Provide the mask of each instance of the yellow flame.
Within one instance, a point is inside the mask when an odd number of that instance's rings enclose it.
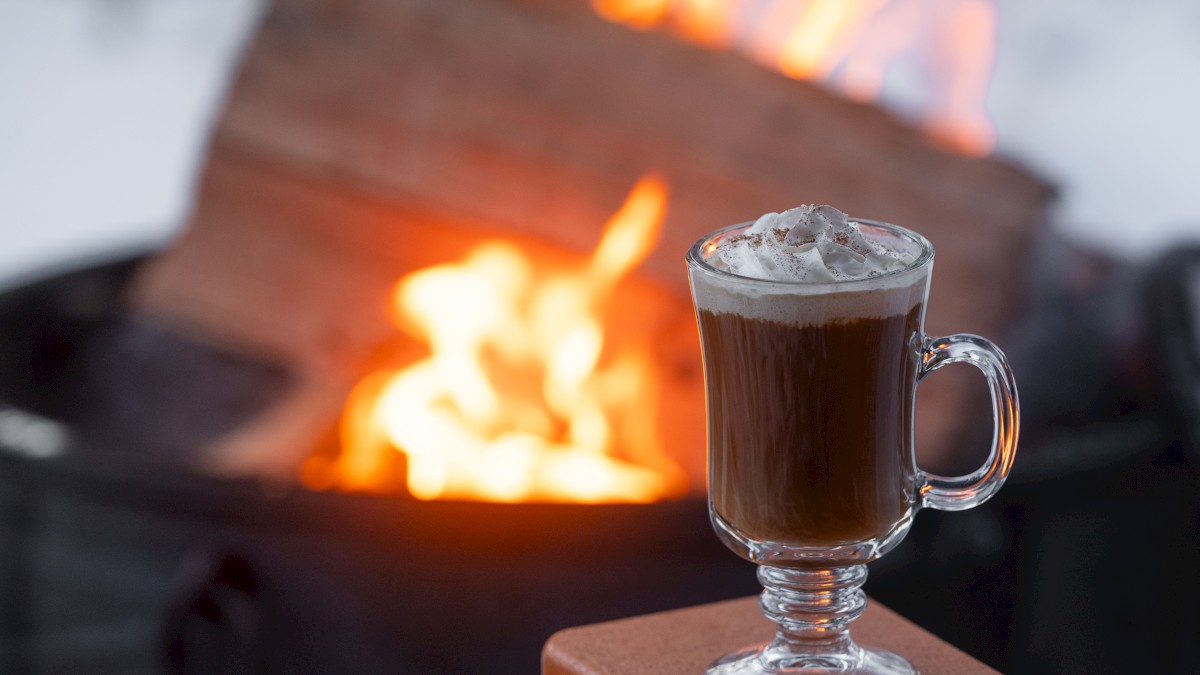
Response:
[[[620,22],[637,29],[646,29],[656,25],[667,17],[673,0],[593,0],[593,9],[602,17],[613,22]]]
[[[400,324],[429,344],[430,357],[399,371],[380,372],[365,379],[350,395],[343,421],[342,455],[334,460],[312,461],[302,474],[309,486],[383,490],[401,452],[407,491],[419,499],[453,498],[498,501],[646,502],[681,494],[685,487],[682,471],[663,452],[654,423],[656,392],[653,361],[647,349],[628,349],[605,361],[604,309],[617,283],[652,250],[665,213],[667,188],[661,179],[650,174],[639,181],[609,222],[589,263],[578,271],[544,274],[513,243],[493,242],[476,247],[463,261],[419,270],[398,281],[393,299]]]
[[[987,94],[987,87],[994,65],[997,16],[996,9],[989,0],[960,0],[944,23],[951,28],[942,33],[942,58],[937,60],[940,81],[946,94],[938,99],[941,103],[927,123],[933,133],[949,146],[964,153],[977,156],[988,153],[995,146],[996,136],[995,131],[981,104]]]
[[[995,132],[985,112],[985,100],[994,58],[997,18],[993,0],[775,0],[759,12],[742,0],[592,0],[596,12],[605,19],[640,29],[664,26],[700,45],[722,48],[736,43],[748,54],[791,77],[825,82],[856,101],[871,101],[881,96],[887,67],[906,56],[916,55],[934,77],[931,108],[924,114],[923,125],[934,139],[957,151],[974,156],[987,155],[995,146]],[[757,20],[734,36],[735,25],[758,16]]]
[[[680,0],[675,6],[674,10],[677,17],[678,30],[686,37],[696,43],[714,47],[724,46],[730,42],[731,34],[731,27],[742,4],[742,0]]]
[[[779,66],[782,72],[792,77],[803,79],[814,79],[828,77],[833,68],[844,56],[861,32],[864,22],[883,4],[883,0],[860,0],[854,3],[843,0],[812,0],[805,8],[792,33],[787,39],[779,56]]]
[[[607,293],[613,284],[626,274],[649,253],[659,236],[666,206],[665,197],[667,189],[662,179],[652,173],[640,180],[634,187],[623,205],[610,219],[600,242],[592,257],[589,273],[598,290]]]

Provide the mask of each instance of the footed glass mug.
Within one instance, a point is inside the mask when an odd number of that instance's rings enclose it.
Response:
[[[847,627],[865,610],[866,564],[893,549],[905,536],[918,509],[964,510],[985,502],[1002,486],[1013,463],[1018,431],[1018,393],[1005,357],[989,340],[965,334],[930,339],[922,332],[934,251],[923,236],[890,224],[858,220],[863,235],[913,257],[906,267],[867,279],[818,283],[759,280],[721,271],[707,261],[720,240],[743,233],[749,223],[726,228],[701,238],[686,255],[702,345],[708,418],[709,512],[716,534],[733,551],[759,566],[762,612],[778,626],[774,640],[722,656],[708,668],[709,675],[756,673],[914,673],[914,668],[898,654],[861,648],[852,641]],[[995,425],[990,455],[982,467],[967,476],[946,477],[924,473],[916,465],[912,434],[917,383],[939,367],[956,362],[970,363],[982,370],[990,387]]]

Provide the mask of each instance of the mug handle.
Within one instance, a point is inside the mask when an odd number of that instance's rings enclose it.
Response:
[[[992,401],[994,428],[991,447],[988,458],[980,468],[965,476],[951,477],[922,473],[923,479],[919,489],[921,506],[947,511],[960,511],[982,504],[994,495],[1006,480],[1014,461],[1019,427],[1019,406],[1016,386],[1011,370],[1003,353],[989,340],[972,334],[957,334],[945,337],[925,338],[921,346],[922,356],[918,371],[918,383],[938,368],[952,363],[965,362],[979,368],[987,379]]]

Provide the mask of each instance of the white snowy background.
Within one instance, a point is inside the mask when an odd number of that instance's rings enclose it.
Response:
[[[187,220],[207,138],[241,52],[266,7],[265,0],[0,0],[0,288],[93,259],[170,242]],[[1200,4],[1185,0],[999,0],[998,52],[987,105],[998,135],[997,154],[1023,164],[1062,189],[1052,220],[1063,232],[1118,257],[1145,258],[1177,242],[1200,238],[1200,38]]]

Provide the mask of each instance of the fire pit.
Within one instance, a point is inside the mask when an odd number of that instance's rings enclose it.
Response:
[[[530,672],[548,634],[562,627],[758,592],[751,570],[712,536],[704,503],[702,382],[693,319],[683,280],[681,252],[701,232],[804,201],[834,202],[858,215],[912,224],[942,250],[928,325],[997,335],[1020,297],[1018,254],[1040,223],[1051,190],[1013,165],[945,150],[873,106],[847,101],[729,54],[709,52],[600,20],[586,4],[476,0],[354,4],[317,0],[276,2],[247,58],[213,140],[194,217],[183,237],[165,250],[55,278],[8,294],[0,308],[7,330],[1,422],[13,429],[2,475],[8,540],[3,610],[5,651],[19,667],[156,672],[164,662],[180,671]],[[438,350],[397,332],[390,297],[424,272],[463,264],[482,240],[501,240],[556,270],[584,270],[605,248],[607,223],[639,176],[656,174],[670,191],[656,247],[637,243],[611,264],[631,274],[602,283],[613,353],[569,331],[558,344],[580,347],[557,385],[521,376],[514,385],[553,407],[593,385],[574,368],[595,359],[606,382],[623,343],[644,345],[659,378],[622,386],[640,395],[618,415],[636,419],[658,389],[653,433],[614,430],[591,415],[531,414],[517,429],[547,427],[551,446],[579,445],[590,466],[658,466],[654,495],[583,493],[582,503],[552,503],[559,495],[487,472],[486,503],[448,478],[436,490],[410,479],[428,470],[402,434],[380,435],[390,423],[367,416],[366,435],[343,441],[342,426],[360,416],[346,401],[367,390],[367,410],[389,397],[377,373],[400,374]],[[968,407],[973,393],[947,376],[918,405]],[[930,469],[958,429],[922,428]],[[441,392],[423,403],[398,407],[425,420],[455,394]],[[528,451],[505,446],[499,466],[520,464]],[[650,437],[649,452],[621,435]],[[605,453],[586,445],[610,434]]]
[[[485,666],[489,672],[527,672],[536,665],[542,641],[561,627],[756,592],[752,575],[711,536],[703,500],[688,499],[642,504],[510,504],[416,500],[401,494],[321,493],[273,480],[215,477],[196,470],[184,439],[201,441],[229,423],[231,406],[244,414],[280,395],[289,374],[276,364],[249,361],[128,318],[116,292],[141,258],[75,272],[8,293],[0,299],[6,349],[0,357],[7,408],[0,415],[5,513],[4,604],[6,663],[35,671],[87,668],[92,672],[158,672],[166,664],[182,672],[348,672],[468,672]],[[175,442],[163,444],[160,429],[130,426],[121,404],[88,409],[71,405],[103,388],[113,397],[134,396],[152,387],[148,373],[208,371],[208,386],[140,410],[140,417],[171,416]],[[136,341],[141,352],[125,351],[122,374],[109,367],[120,344]],[[219,399],[236,391],[237,405]]]

